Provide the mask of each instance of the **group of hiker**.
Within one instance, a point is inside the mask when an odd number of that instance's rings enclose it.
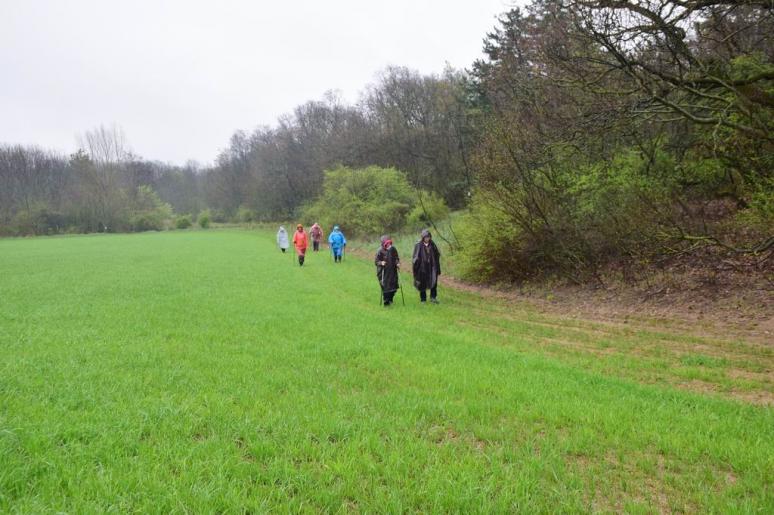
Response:
[[[427,302],[427,292],[430,292],[429,302],[437,304],[437,287],[438,277],[441,273],[439,250],[432,238],[430,231],[426,229],[421,232],[420,240],[415,244],[412,257],[413,282],[420,295],[420,302]],[[375,256],[376,273],[382,291],[381,304],[386,307],[392,304],[396,293],[400,288],[399,273],[401,260],[389,234],[381,237],[381,244]],[[307,235],[302,224],[298,224],[291,240],[284,226],[280,226],[277,235],[277,245],[284,254],[292,241],[298,260],[299,266],[303,266],[311,237],[313,252],[318,252],[323,238],[323,231],[319,224],[315,222]],[[335,264],[341,262],[347,242],[338,225],[335,225],[327,240]]]
[[[305,257],[309,242],[309,236],[311,236],[313,248],[313,252],[318,252],[320,248],[320,244],[323,238],[323,230],[316,222],[311,228],[308,237],[302,224],[298,224],[292,240],[298,259],[299,266],[303,266],[305,261]],[[335,262],[338,263],[342,261],[344,249],[347,243],[345,238],[338,225],[335,225],[328,239],[328,244]],[[287,232],[284,226],[280,226],[277,235],[277,245],[284,254],[289,247],[289,240]]]
[[[427,291],[430,290],[430,302],[437,305],[437,287],[438,277],[441,273],[440,260],[440,252],[432,238],[430,231],[426,229],[422,231],[420,240],[413,246],[412,263],[413,282],[420,295],[420,303],[427,302]],[[377,268],[377,276],[382,289],[382,302],[384,306],[392,305],[394,297],[400,286],[399,280],[400,260],[398,252],[389,236],[385,235],[381,239],[381,245],[375,256],[375,264]]]

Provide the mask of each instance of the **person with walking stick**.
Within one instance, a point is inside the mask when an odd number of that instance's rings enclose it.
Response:
[[[339,263],[342,261],[343,253],[347,243],[345,236],[341,231],[338,225],[335,225],[328,239],[328,243],[334,258],[334,262]]]
[[[389,307],[393,302],[393,298],[399,287],[398,271],[400,267],[400,261],[397,249],[392,245],[393,241],[386,235],[381,238],[381,246],[377,252],[375,258],[375,263],[377,270],[377,275],[382,293],[382,303],[385,307]]]
[[[426,229],[421,232],[421,239],[415,245],[412,258],[412,264],[414,280],[414,285],[420,293],[420,301],[423,303],[427,301],[427,290],[430,289],[430,302],[438,305],[437,294],[437,283],[438,277],[441,273],[440,260],[440,253],[436,245],[432,240],[432,236],[429,230]]]

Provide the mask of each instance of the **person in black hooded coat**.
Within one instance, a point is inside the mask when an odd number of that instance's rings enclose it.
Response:
[[[391,305],[395,294],[399,287],[399,283],[398,270],[400,266],[399,256],[397,250],[392,244],[392,240],[387,236],[383,236],[381,240],[381,247],[377,252],[375,258],[375,264],[377,268],[377,276],[382,290],[383,298],[383,305],[386,307]]]
[[[437,283],[438,277],[441,273],[440,258],[440,253],[436,245],[432,240],[432,236],[429,230],[426,229],[421,232],[421,239],[415,245],[412,258],[412,262],[415,287],[420,291],[420,302],[426,302],[427,298],[427,294],[426,290],[430,289],[430,303],[438,303],[437,296]]]

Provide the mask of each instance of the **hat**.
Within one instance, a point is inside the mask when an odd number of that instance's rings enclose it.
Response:
[[[428,229],[424,229],[421,233],[421,238],[424,239],[425,237],[429,237],[432,238],[432,235]]]
[[[297,224],[297,229],[303,229],[303,225],[301,224]]]
[[[333,230],[339,230],[339,226],[338,225],[334,225]]]

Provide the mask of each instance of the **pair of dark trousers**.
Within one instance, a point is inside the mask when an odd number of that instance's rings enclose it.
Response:
[[[437,297],[437,286],[435,286],[430,289],[430,295],[431,299],[436,299]],[[422,289],[424,290],[420,290],[420,300],[424,303],[427,299],[427,294],[426,290]]]
[[[320,242],[318,241],[313,241],[313,251],[315,252],[319,251]]]
[[[391,292],[384,291],[383,294],[383,300],[384,304],[391,304],[396,293],[396,291],[389,291]]]

